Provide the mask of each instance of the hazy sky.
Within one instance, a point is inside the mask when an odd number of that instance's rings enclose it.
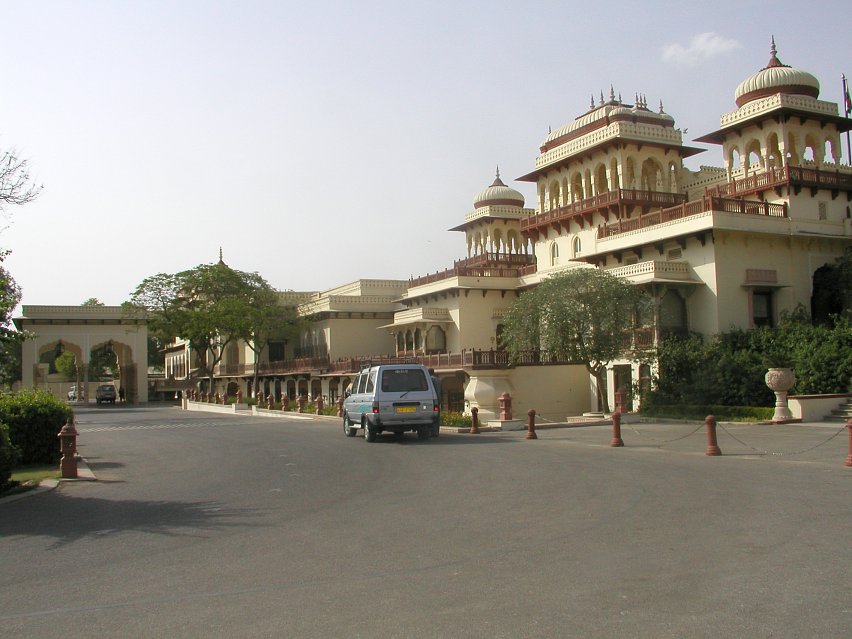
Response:
[[[220,246],[230,267],[258,272],[279,289],[322,290],[359,278],[409,278],[445,268],[465,254],[464,235],[446,230],[464,221],[475,195],[493,181],[495,168],[535,206],[533,185],[511,181],[530,171],[548,129],[564,125],[588,110],[590,98],[613,87],[629,104],[641,92],[655,110],[660,101],[686,133],[685,142],[718,128],[720,115],[735,109],[733,94],[738,83],[766,65],[773,33],[782,62],[811,72],[822,82],[821,99],[840,102],[842,72],[850,73],[850,3],[797,1],[685,3],[647,2],[359,1],[2,1],[3,82],[0,91],[0,148],[15,147],[45,189],[37,202],[9,209],[0,245],[13,251],[5,264],[24,290],[23,304],[78,304],[93,296],[108,304],[121,304],[144,277],[217,261]],[[721,154],[714,148],[687,163],[721,165]]]

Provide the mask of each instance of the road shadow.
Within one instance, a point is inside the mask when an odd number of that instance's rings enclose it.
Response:
[[[0,520],[0,538],[20,536],[37,536],[48,537],[54,540],[48,549],[57,549],[80,540],[131,531],[178,537],[204,537],[209,532],[230,528],[240,528],[256,525],[262,513],[254,509],[227,508],[215,501],[184,502],[180,501],[144,501],[134,500],[116,501],[98,498],[76,496],[59,490],[31,499],[9,504]]]

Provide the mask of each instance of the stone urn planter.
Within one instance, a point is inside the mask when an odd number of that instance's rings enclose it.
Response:
[[[774,392],[776,397],[775,409],[772,422],[782,422],[792,420],[792,414],[788,407],[787,400],[787,393],[796,384],[796,378],[794,373],[791,368],[783,367],[770,368],[765,375],[765,382],[768,388]]]

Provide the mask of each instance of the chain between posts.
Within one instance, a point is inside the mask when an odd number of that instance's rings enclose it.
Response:
[[[767,451],[755,448],[741,439],[734,435],[723,425],[719,424],[719,427],[728,435],[737,442],[761,455],[782,456],[791,456],[805,453],[820,447],[831,441],[847,428],[846,424],[842,425],[839,430],[824,441],[810,447],[796,451],[784,452]]]
[[[678,441],[684,439],[693,435],[700,430],[705,428],[705,423],[702,423],[698,426],[692,431],[685,435],[681,436],[671,439],[661,441],[657,440],[655,444],[652,444],[652,446],[660,447],[666,444]],[[636,434],[644,437],[645,435],[634,428],[632,424],[628,423],[627,422],[627,426]]]

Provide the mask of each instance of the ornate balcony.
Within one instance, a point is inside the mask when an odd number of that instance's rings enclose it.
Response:
[[[795,167],[789,167],[771,168],[751,175],[745,178],[733,179],[728,182],[715,186],[706,188],[706,195],[712,197],[728,197],[757,195],[769,190],[775,190],[780,197],[782,188],[787,188],[798,194],[802,188],[808,188],[814,191],[821,189],[829,190],[832,194],[832,198],[836,198],[841,191],[846,193],[848,200],[852,200],[852,174],[835,171],[827,171],[815,168]]]
[[[624,219],[614,223],[605,225],[600,225],[597,230],[597,239],[602,239],[615,236],[624,233],[644,229],[708,211],[718,211],[730,213],[749,215],[787,218],[787,204],[772,204],[764,202],[740,199],[729,199],[705,196],[701,200],[697,200],[630,219]]]
[[[563,206],[521,220],[521,232],[536,235],[551,225],[559,230],[573,220],[581,225],[592,225],[594,213],[616,211],[638,206],[648,210],[653,208],[670,207],[684,203],[687,197],[683,194],[632,189],[618,189]]]

